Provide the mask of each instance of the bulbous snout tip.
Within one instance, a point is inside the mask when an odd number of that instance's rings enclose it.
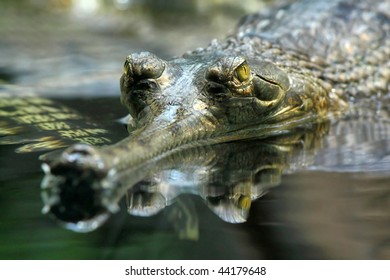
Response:
[[[49,162],[44,162],[42,166],[45,176],[41,184],[41,195],[44,205],[42,211],[45,214],[51,214],[67,228],[79,232],[87,232],[93,230],[104,222],[108,218],[109,214],[116,211],[119,207],[112,201],[102,201],[102,195],[106,190],[108,185],[112,186],[116,182],[111,179],[103,161],[97,149],[85,144],[76,144],[63,151],[59,157]]]

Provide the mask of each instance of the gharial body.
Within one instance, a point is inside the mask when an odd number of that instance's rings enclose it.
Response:
[[[266,137],[278,134],[297,126],[323,121],[346,110],[358,98],[384,95],[390,93],[390,0],[323,0],[313,1],[307,0],[288,5],[281,8],[248,16],[241,21],[236,33],[219,42],[215,41],[206,48],[190,52],[180,57],[165,61],[148,52],[135,53],[126,58],[123,74],[120,81],[122,102],[129,110],[131,116],[129,137],[114,145],[102,147],[95,147],[79,144],[66,149],[57,160],[45,167],[45,172],[60,176],[68,174],[70,169],[81,173],[88,168],[99,178],[140,165],[149,160],[182,147],[231,141],[253,137]]]

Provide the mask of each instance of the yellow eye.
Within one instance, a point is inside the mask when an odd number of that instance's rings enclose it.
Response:
[[[242,209],[246,209],[246,210],[250,208],[251,204],[251,199],[247,196],[241,196],[239,199],[239,205],[241,208]]]
[[[234,73],[235,77],[241,82],[244,82],[250,78],[250,72],[249,65],[245,62],[243,63],[237,67]]]
[[[130,67],[129,62],[126,58],[126,60],[124,64],[124,74],[127,75],[130,71]]]

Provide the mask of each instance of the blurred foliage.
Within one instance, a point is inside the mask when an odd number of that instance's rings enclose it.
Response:
[[[165,25],[176,24],[179,22],[184,23],[188,22],[188,16],[192,16],[191,20],[198,19],[198,22],[212,22],[221,18],[238,18],[243,15],[257,10],[270,2],[281,2],[276,0],[246,0],[242,1],[228,0],[213,0],[209,1],[205,0],[188,0],[184,1],[176,0],[78,0],[22,0],[18,1],[4,0],[0,0],[0,6],[3,11],[8,10],[15,10],[22,14],[29,14],[50,12],[51,13],[66,12],[74,15],[83,17],[88,16],[113,16],[117,17],[142,16],[147,17],[150,21]]]

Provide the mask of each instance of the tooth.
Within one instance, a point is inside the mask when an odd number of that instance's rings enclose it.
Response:
[[[42,214],[47,214],[50,210],[51,209],[50,205],[45,205],[42,209],[42,211],[41,209]]]
[[[108,209],[111,213],[115,213],[119,211],[120,209],[120,207],[115,203],[110,204],[108,205]]]
[[[42,163],[41,167],[45,174],[49,174],[50,172],[50,166],[46,163]]]

